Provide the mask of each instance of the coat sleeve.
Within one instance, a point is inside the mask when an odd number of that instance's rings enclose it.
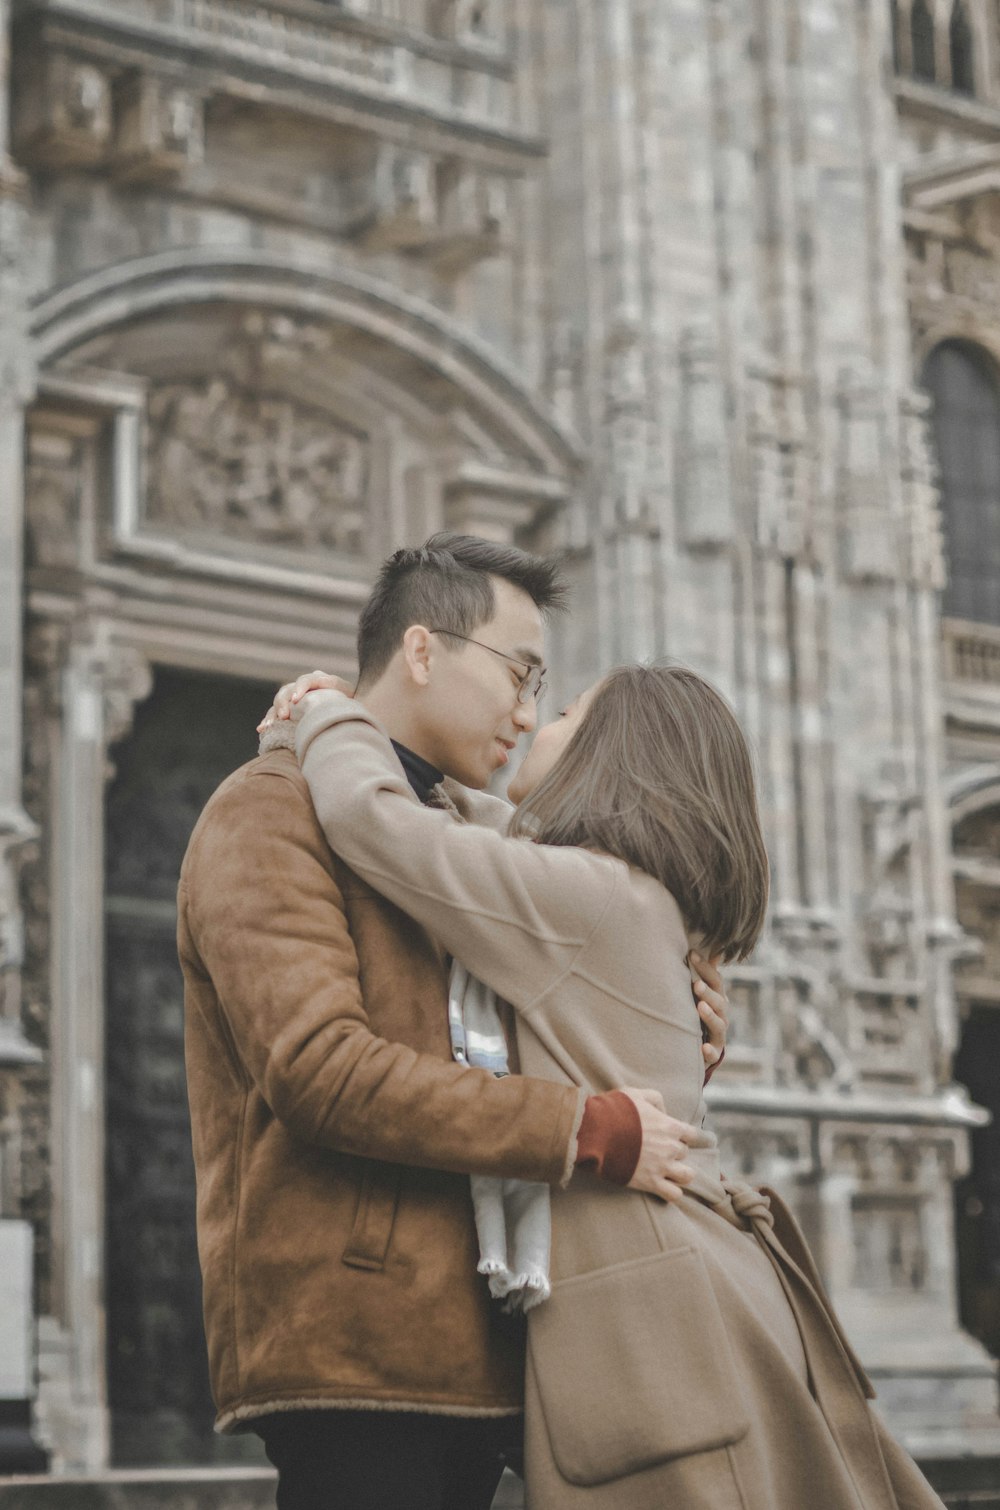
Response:
[[[501,1080],[377,1036],[366,1017],[356,955],[330,854],[302,785],[289,775],[258,770],[221,791],[202,820],[185,861],[180,894],[180,932],[183,972],[210,980],[213,992],[189,991],[189,1010],[216,996],[235,1057],[275,1115],[303,1142],[404,1164],[560,1183],[571,1169],[583,1097],[575,1089],[536,1079]]]
[[[318,817],[332,848],[376,889],[432,932],[455,957],[520,1011],[526,1010],[568,969],[603,919],[623,868],[620,862],[581,849],[539,845],[459,822],[446,813],[421,806],[410,789],[385,732],[358,702],[333,691],[310,692],[297,707],[297,750]]]

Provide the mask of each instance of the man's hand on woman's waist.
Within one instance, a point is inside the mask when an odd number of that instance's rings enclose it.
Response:
[[[683,1161],[688,1147],[704,1138],[700,1129],[667,1115],[661,1094],[649,1089],[627,1088],[591,1096],[587,1099],[578,1135],[575,1167],[588,1169],[607,1181],[671,1201],[679,1200],[693,1177],[693,1169]]]

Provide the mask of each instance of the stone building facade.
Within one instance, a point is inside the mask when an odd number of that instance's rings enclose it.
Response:
[[[252,752],[254,720],[272,684],[314,663],[349,673],[356,616],[380,556],[443,525],[565,552],[577,602],[553,649],[557,697],[618,660],[669,652],[709,674],[732,699],[757,747],[774,885],[769,932],[752,965],[731,970],[733,1045],[711,1097],[730,1168],[780,1187],[798,1212],[895,1427],[925,1459],[1000,1454],[995,1355],[1000,1351],[1000,1157],[981,1102],[999,1111],[1000,898],[1000,18],[992,0],[35,0],[0,0],[0,510],[0,964],[0,1218],[31,1224],[40,1378],[35,1421],[58,1469],[225,1459],[242,1448],[210,1438],[200,1350],[171,896],[192,819],[218,779]]]

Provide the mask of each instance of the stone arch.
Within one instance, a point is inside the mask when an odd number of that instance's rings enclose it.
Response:
[[[488,411],[520,451],[541,470],[564,475],[575,470],[582,460],[580,443],[543,408],[511,364],[443,312],[372,277],[323,262],[289,261],[261,251],[199,249],[152,254],[90,274],[40,300],[32,312],[31,329],[40,366],[51,364],[102,331],[172,307],[213,302],[236,302],[346,325],[408,355],[462,393],[475,407]]]
[[[953,829],[975,813],[1000,805],[1000,762],[990,762],[960,771],[944,786],[948,804],[950,824]]]

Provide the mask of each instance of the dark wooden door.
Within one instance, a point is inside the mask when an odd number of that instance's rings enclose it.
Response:
[[[1000,1002],[978,1003],[968,1011],[954,1068],[955,1079],[966,1086],[973,1101],[993,1114],[991,1124],[972,1130],[970,1173],[956,1186],[961,1323],[983,1343],[993,1355],[1000,1358]]]
[[[117,770],[108,794],[106,816],[106,951],[107,1007],[106,1056],[106,1248],[109,1396],[112,1427],[112,1462],[123,1466],[263,1460],[257,1437],[221,1438],[213,1434],[195,1236],[194,1179],[184,1073],[182,981],[175,946],[175,894],[179,869],[191,829],[210,794],[226,775],[256,754],[255,725],[274,691],[270,686],[161,670],[149,699],[138,709],[132,733],[111,752]]]

